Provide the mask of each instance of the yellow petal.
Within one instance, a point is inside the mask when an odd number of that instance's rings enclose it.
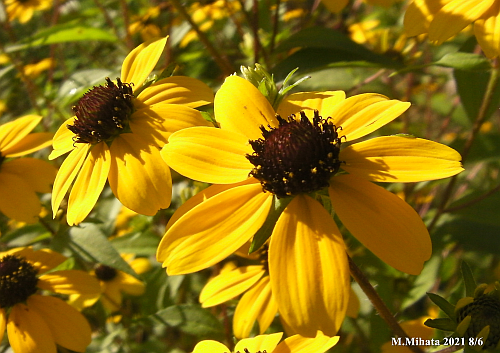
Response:
[[[54,136],[53,141],[53,147],[54,149],[49,156],[50,160],[54,159],[72,150],[76,145],[74,141],[74,137],[76,136],[72,131],[68,129],[67,125],[72,125],[76,117],[73,116],[65,121],[59,128]]]
[[[60,205],[60,204],[78,173],[83,163],[87,157],[87,154],[91,146],[88,144],[76,144],[76,146],[72,152],[67,156],[60,168],[55,179],[53,188],[52,199],[52,207],[54,218]]]
[[[286,118],[293,114],[296,114],[303,110],[307,112],[310,111],[318,110],[320,114],[324,118],[330,117],[333,110],[333,107],[345,99],[345,92],[341,91],[328,91],[326,92],[309,92],[292,94],[286,97],[280,104],[277,112],[281,117]],[[307,116],[313,117],[312,113]]]
[[[347,5],[349,1],[347,0],[321,0],[321,1],[325,6],[327,9],[333,13],[338,13],[344,9]]]
[[[33,188],[23,179],[19,176],[15,174],[4,172],[3,169],[0,173],[0,211],[10,218],[20,221],[30,223],[35,223],[38,219],[37,217],[41,209],[41,204]],[[2,168],[6,165],[12,162],[8,162],[3,164]]]
[[[410,103],[393,100],[389,100],[385,96],[377,94],[368,93],[350,97],[334,106],[331,115],[333,122],[337,127],[341,126],[343,129],[338,131],[339,137],[344,136],[350,141],[360,138],[378,129],[396,118],[409,108]]]
[[[198,80],[193,78],[182,76],[171,76],[157,82],[150,86],[138,95],[137,99],[143,103],[148,105],[159,104],[159,103],[166,104],[184,105],[188,107],[195,108],[204,105],[213,103],[214,99],[214,95],[210,87]]]
[[[404,28],[407,36],[414,36],[429,32],[428,31],[429,25],[433,18],[433,15],[437,13],[439,9],[443,7],[445,3],[451,0],[415,0],[410,3],[405,13],[404,22]]]
[[[422,220],[412,207],[398,197],[383,188],[361,178],[351,175],[340,175],[332,178],[329,189],[331,202],[339,218],[346,227],[355,237],[384,262],[401,271],[414,275],[419,274],[423,268],[424,262],[430,258],[432,250],[430,236]]]
[[[216,95],[214,105],[215,118],[223,130],[238,133],[250,139],[254,140],[262,137],[262,133],[258,126],[262,125],[266,127],[270,125],[275,128],[278,124],[274,110],[266,98],[262,95],[258,89],[245,79],[235,76],[228,76]]]
[[[144,82],[156,65],[164,49],[168,37],[155,40],[151,40],[140,45],[130,52],[125,59],[122,65],[121,76],[121,81],[124,83],[133,83],[134,85],[133,89],[136,90],[141,87]]]
[[[30,133],[42,119],[42,116],[32,115],[28,115],[4,124],[0,126],[0,150],[4,155],[4,151],[8,151],[12,149]]]
[[[57,169],[47,162],[38,159],[25,157],[9,161],[2,164],[2,173],[7,173],[15,175],[24,180],[35,192],[47,193],[51,192],[50,184],[53,184],[57,173]]]
[[[219,342],[211,340],[205,340],[196,344],[192,353],[230,353],[230,351],[226,346]]]
[[[57,348],[47,322],[36,311],[21,303],[13,306],[8,318],[7,329],[8,336],[11,347],[14,352],[31,353],[57,353]]]
[[[434,17],[429,27],[429,40],[435,44],[439,45],[458,33],[463,29],[479,18],[494,4],[495,0],[452,0],[443,6],[440,10]]]
[[[109,173],[111,162],[110,152],[106,143],[99,143],[91,149],[76,179],[70,194],[68,205],[67,221],[70,226],[81,223],[91,211],[95,205],[105,185]]]
[[[272,195],[268,193],[263,193],[260,183],[241,186],[224,191],[214,196],[185,213],[166,233],[160,243],[157,253],[157,258],[167,269],[168,275],[181,274],[195,272],[213,265],[230,255],[252,237],[263,224],[266,219],[272,203]]]
[[[7,321],[5,310],[6,309],[0,308],[0,341],[4,340],[3,339],[6,327]]]
[[[238,304],[235,311],[233,321],[233,331],[236,338],[244,338],[249,337],[255,321],[258,320],[259,324],[259,330],[260,334],[266,331],[269,327],[278,311],[278,306],[272,294],[269,276],[265,276],[254,286],[243,295]]]
[[[251,266],[239,267],[231,271],[220,274],[210,280],[201,291],[199,300],[203,308],[214,306],[225,302],[239,295],[247,290],[251,287],[263,276],[264,272],[263,266],[257,265],[255,266]]]
[[[158,210],[168,208],[171,202],[172,188],[172,182],[169,168],[163,161],[157,148],[141,140],[134,134],[126,134],[121,135],[114,140],[110,148],[111,154],[111,166],[109,174],[109,181],[112,191],[124,206],[138,213],[151,216],[155,215]]]
[[[47,132],[45,133],[33,133],[28,135],[11,148],[2,151],[2,155],[9,157],[20,157],[39,150],[52,144],[53,133]]]
[[[474,24],[474,32],[478,42],[486,56],[491,59],[492,59],[500,55],[500,13],[492,13],[488,16],[482,19],[477,20]]]
[[[42,275],[39,279],[38,286],[39,288],[62,294],[94,294],[100,292],[100,285],[96,278],[88,274],[87,272],[79,270],[61,270]]]
[[[236,345],[234,351],[237,352],[245,352],[245,348],[246,349],[251,352],[265,351],[269,352],[273,352],[281,338],[283,334],[282,332],[277,332],[279,333],[275,333],[267,335],[260,335],[253,338],[248,338],[240,340]]]
[[[168,137],[174,132],[186,128],[196,126],[210,126],[211,124],[204,119],[199,111],[185,106],[170,104],[156,104],[156,105],[138,110],[131,117],[130,127],[133,133],[141,136],[145,139],[154,140],[155,145],[161,148],[168,142]]]
[[[339,230],[329,213],[316,200],[304,195],[299,195],[294,198],[281,215],[276,224],[271,237],[269,249],[269,269],[273,293],[278,304],[280,314],[293,331],[306,337],[315,337],[318,330],[322,331],[326,334],[332,336],[336,334],[344,318],[349,297],[350,278],[345,247]]]
[[[130,295],[137,296],[144,294],[145,290],[145,284],[141,281],[130,275],[126,273],[119,271],[116,280],[119,282],[120,290]]]
[[[245,136],[240,134],[221,129],[206,127],[194,127],[179,131],[171,135],[168,144],[162,149],[161,154],[166,163],[181,174],[189,178],[209,183],[222,184],[235,183],[247,179],[253,166],[245,155],[250,154],[254,151]]]
[[[325,335],[319,330],[315,338],[308,338],[296,335],[289,337],[279,344],[275,351],[272,353],[287,353],[291,352],[296,353],[321,353],[325,352],[332,347],[337,344],[339,340],[339,336],[331,337]]]
[[[343,161],[342,168],[350,173],[358,175],[373,181],[384,182],[415,182],[445,178],[456,174],[464,170],[460,164],[461,157],[459,153],[448,146],[424,139],[393,136],[386,136],[372,139],[351,145],[340,152],[339,159]]]
[[[76,352],[85,352],[86,348],[91,342],[91,328],[84,316],[75,309],[59,298],[46,296],[33,295],[29,297],[27,303],[29,308],[38,314],[43,317],[44,321],[49,328],[53,339],[58,345]]]
[[[103,293],[101,297],[101,301],[104,306],[107,310],[112,312],[120,310],[122,302],[123,297],[122,296],[120,283],[117,281],[110,281],[108,282],[101,282],[102,288]]]

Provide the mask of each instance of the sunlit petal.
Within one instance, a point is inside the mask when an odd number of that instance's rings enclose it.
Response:
[[[28,115],[9,122],[8,122],[0,126],[0,149],[3,155],[3,152],[13,148],[29,134],[39,123],[42,119],[42,116],[32,115]]]
[[[15,159],[2,164],[2,169],[1,173],[6,173],[16,175],[23,180],[35,191],[43,193],[47,193],[51,192],[50,184],[53,184],[58,170],[53,166],[45,161],[38,159],[25,157],[23,158]]]
[[[245,348],[246,349],[251,352],[265,351],[269,352],[273,352],[280,340],[283,334],[282,332],[277,332],[279,333],[275,333],[267,335],[260,335],[253,338],[249,338],[243,339],[238,342],[235,347],[235,352],[245,352]]]
[[[485,17],[474,22],[474,32],[478,42],[481,48],[487,57],[491,59],[496,57],[500,55],[500,13],[492,13]]]
[[[287,353],[291,352],[296,353],[321,353],[325,352],[329,349],[337,344],[339,340],[339,336],[331,337],[324,335],[320,330],[314,338],[308,338],[296,335],[289,337],[279,344],[277,348],[272,353]]]
[[[62,270],[60,271],[56,271],[40,276],[38,284],[39,288],[62,294],[94,294],[100,292],[100,285],[96,278],[88,274],[87,272],[79,270]]]
[[[6,327],[7,321],[5,310],[4,308],[0,308],[0,341],[4,340],[3,339]]]
[[[345,316],[349,296],[350,278],[345,247],[340,232],[329,213],[316,201],[305,195],[294,196],[294,198],[281,215],[272,233],[269,249],[269,268],[273,293],[278,304],[280,314],[294,332],[310,337],[315,337],[318,329],[331,336],[336,334]]]
[[[33,133],[28,135],[11,148],[2,151],[2,155],[9,157],[20,157],[39,150],[52,144],[53,133],[47,132],[45,133]]]
[[[75,119],[74,116],[65,121],[59,128],[53,138],[53,147],[54,149],[49,156],[50,160],[54,159],[70,151],[74,148],[75,144],[73,138],[75,135],[72,131],[68,129],[67,125],[72,125]]]
[[[141,281],[134,277],[126,273],[120,271],[116,278],[120,284],[120,290],[126,293],[131,295],[138,296],[144,294],[145,290],[145,284]]]
[[[226,346],[219,342],[211,340],[206,340],[199,342],[194,348],[194,349],[192,353],[230,353],[230,351]]]
[[[285,118],[293,114],[297,114],[301,111],[311,111],[318,110],[320,114],[324,118],[330,117],[333,110],[333,107],[345,99],[345,92],[341,91],[328,91],[326,92],[308,92],[291,94],[284,99],[280,104],[277,112],[281,117]],[[312,113],[307,116],[313,117]]]
[[[40,201],[32,187],[22,178],[20,176],[2,171],[0,174],[0,211],[8,217],[22,222],[33,223],[37,221],[37,217],[41,209]],[[10,162],[2,164],[2,168]]]
[[[263,125],[265,128],[269,125],[275,128],[278,124],[275,113],[271,105],[258,89],[246,80],[237,76],[228,76],[216,95],[214,105],[215,116],[222,129],[240,134],[252,140],[263,137],[259,126]]]
[[[383,188],[361,178],[351,175],[333,176],[329,189],[332,204],[340,219],[349,231],[362,243],[384,262],[401,271],[415,275],[420,273],[426,260],[430,258],[432,250],[430,236],[422,220],[412,207],[398,197]]]
[[[43,273],[52,269],[63,263],[67,258],[59,253],[46,248],[34,251],[31,247],[25,247],[23,248],[19,248],[13,249],[8,252],[11,254],[15,254],[19,256],[24,257],[32,264],[39,273]]]
[[[459,153],[448,146],[424,139],[393,136],[386,136],[372,139],[351,145],[340,152],[339,159],[343,161],[342,168],[350,173],[361,176],[373,181],[384,182],[414,182],[439,179],[448,177],[463,171],[460,161],[461,157]]]
[[[414,36],[428,32],[429,25],[433,18],[433,15],[437,13],[442,6],[444,6],[445,2],[449,2],[451,0],[413,0],[409,5],[405,13],[404,21],[404,25],[405,31],[408,36]]]

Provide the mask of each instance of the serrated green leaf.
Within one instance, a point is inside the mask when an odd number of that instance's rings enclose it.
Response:
[[[440,308],[450,319],[454,320],[455,318],[455,306],[442,297],[436,294],[432,293],[427,293],[428,296],[430,300]]]
[[[471,269],[467,263],[468,262],[462,261],[461,266],[461,270],[465,286],[466,294],[467,297],[474,297],[474,293],[476,289],[477,286]]]
[[[433,63],[435,65],[457,69],[463,70],[478,71],[486,71],[491,69],[491,64],[489,60],[483,56],[478,54],[461,52],[447,54],[437,61]]]
[[[450,319],[446,318],[438,318],[436,319],[427,319],[424,323],[426,326],[437,329],[447,331],[454,331],[456,327],[456,323]]]

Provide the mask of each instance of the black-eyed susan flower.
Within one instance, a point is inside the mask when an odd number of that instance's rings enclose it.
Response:
[[[338,341],[340,337],[330,337],[326,336],[319,331],[314,338],[307,338],[296,335],[290,337],[279,343],[283,333],[277,333],[266,335],[260,335],[253,338],[243,339],[236,344],[234,351],[236,353],[323,353],[335,345]],[[198,343],[195,347],[192,353],[231,353],[230,349],[220,342],[210,340],[206,340]]]
[[[52,0],[5,0],[6,11],[10,21],[17,19],[21,23],[26,23],[32,18],[35,11],[41,11],[49,8],[52,4]]]
[[[444,0],[440,1],[428,0],[414,0],[409,6],[405,14],[404,25],[407,35],[412,36],[427,33],[431,42],[438,45],[454,36],[471,24],[474,23],[474,33],[479,44],[487,57],[494,58],[498,56],[500,52],[500,42],[498,38],[500,34],[500,27],[497,25],[500,20],[500,1],[496,0],[472,0],[468,1],[460,0]]]
[[[165,46],[167,38],[146,42],[133,50],[125,59],[122,66],[121,77],[114,82],[108,78],[105,85],[95,87],[85,94],[74,108],[75,116],[65,121],[56,133],[53,144],[54,150],[48,158],[53,159],[69,152],[55,179],[52,201],[54,215],[74,180],[69,197],[67,219],[69,225],[78,224],[88,215],[94,206],[107,180],[114,194],[124,206],[144,215],[154,215],[159,209],[169,207],[171,200],[171,179],[169,167],[161,159],[159,150],[167,141],[168,136],[173,132],[183,128],[200,125],[208,126],[200,112],[192,108],[213,102],[213,94],[208,86],[197,80],[188,77],[174,76],[159,80],[143,89],[142,85],[157,63]]]
[[[74,270],[56,270],[46,273],[65,261],[66,257],[51,250],[45,249],[35,251],[30,248],[18,248],[0,254],[0,336],[3,337],[6,327],[10,345],[15,353],[41,352],[48,353],[57,353],[57,345],[76,352],[84,352],[91,341],[91,329],[84,316],[61,299],[52,296],[42,295],[40,291],[49,291],[61,294],[85,293],[89,294],[99,292],[99,283],[84,271]]]
[[[51,191],[50,186],[53,182],[57,172],[56,168],[45,161],[29,157],[19,158],[48,146],[52,143],[52,133],[29,133],[41,122],[42,116],[28,115],[0,126],[0,211],[10,218],[20,221],[30,223],[35,223],[41,210],[41,204],[35,192],[46,193]]]
[[[161,156],[177,171],[193,179],[215,184],[188,200],[173,216],[174,224],[168,229],[158,248],[157,258],[171,275],[194,272],[213,265],[228,256],[252,238],[263,225],[276,201],[286,206],[277,219],[269,243],[269,268],[271,285],[281,316],[294,332],[311,337],[318,329],[330,336],[335,335],[344,317],[349,296],[349,273],[343,240],[340,232],[331,216],[315,198],[318,193],[328,193],[335,212],[350,232],[386,263],[404,272],[417,275],[431,254],[431,242],[426,227],[416,212],[400,198],[371,182],[413,182],[447,177],[462,172],[459,153],[449,147],[422,139],[397,136],[380,137],[351,145],[341,150],[341,145],[363,137],[391,121],[408,109],[410,105],[378,94],[362,94],[346,99],[343,91],[292,94],[280,104],[277,115],[265,97],[250,82],[235,76],[227,78],[215,98],[215,116],[221,128],[195,127],[173,133]]]

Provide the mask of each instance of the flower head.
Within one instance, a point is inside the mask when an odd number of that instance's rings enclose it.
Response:
[[[31,223],[36,221],[42,207],[35,192],[49,193],[57,171],[53,166],[46,162],[35,158],[17,158],[39,150],[50,145],[52,141],[52,133],[30,133],[41,120],[42,116],[28,115],[7,123],[0,126],[0,211],[10,218],[20,221]]]
[[[169,207],[171,199],[171,179],[169,167],[160,159],[159,150],[167,141],[169,134],[183,128],[200,125],[208,126],[200,112],[192,108],[210,103],[213,99],[213,95],[209,87],[197,80],[188,77],[174,76],[158,80],[153,83],[149,82],[146,88],[141,87],[159,59],[167,39],[146,42],[133,50],[123,61],[121,76],[114,82],[108,78],[105,85],[95,87],[85,94],[74,108],[75,116],[69,119],[60,127],[55,136],[53,145],[54,150],[48,158],[52,159],[71,151],[62,165],[55,181],[52,203],[54,215],[70,187],[74,181],[69,197],[67,221],[71,225],[78,224],[88,215],[94,206],[107,180],[115,196],[127,207],[141,214],[154,215],[159,209]]]
[[[474,24],[474,33],[479,44],[488,58],[496,58],[500,53],[500,43],[497,39],[500,33],[500,28],[496,25],[500,18],[500,0],[472,0],[468,1],[460,0],[414,0],[409,6],[406,12],[404,22],[405,30],[409,36],[413,36],[425,33],[428,33],[430,41],[438,45],[449,39],[457,34],[472,23]]]
[[[269,269],[271,284],[283,320],[297,333],[311,337],[318,330],[332,336],[337,332],[345,313],[349,296],[349,274],[344,244],[340,232],[330,214],[317,200],[327,194],[335,211],[348,230],[385,262],[402,271],[417,275],[431,255],[431,241],[425,226],[416,212],[397,196],[370,182],[410,182],[443,178],[462,171],[459,154],[447,146],[421,139],[396,136],[381,137],[343,147],[345,142],[349,143],[372,132],[391,121],[405,111],[411,105],[376,94],[364,94],[345,99],[344,92],[303,93],[291,95],[280,104],[277,115],[264,96],[250,82],[235,76],[228,77],[215,97],[215,114],[221,129],[194,127],[172,134],[167,145],[162,149],[162,156],[174,169],[193,179],[216,184],[192,198],[176,212],[158,249],[157,256],[169,274],[189,273],[208,267],[227,257],[255,235],[269,216],[276,220],[269,242]]]
[[[0,329],[0,340],[3,336],[6,326],[10,345],[15,353],[32,352],[36,351],[40,352],[57,353],[57,345],[78,352],[84,352],[91,340],[91,329],[85,318],[75,309],[59,298],[43,295],[39,291],[46,290],[61,294],[84,293],[91,294],[99,291],[99,286],[96,280],[83,271],[75,270],[65,270],[46,272],[55,268],[66,260],[64,256],[47,249],[35,251],[30,248],[18,248],[0,254]]]

